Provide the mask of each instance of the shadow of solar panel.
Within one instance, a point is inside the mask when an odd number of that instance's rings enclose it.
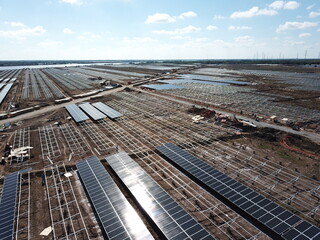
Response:
[[[174,144],[169,143],[156,147],[160,152],[173,162],[188,172],[194,177],[204,184],[230,201],[238,207],[248,213],[258,221],[276,233],[280,235],[288,233],[287,237],[291,236],[290,231],[297,232],[302,236],[307,229],[313,227],[312,234],[314,236],[320,236],[320,229],[303,220],[297,216],[274,203],[268,199],[242,184],[220,172],[208,164],[192,155]],[[298,226],[295,225],[300,222]]]
[[[89,103],[82,103],[84,104],[80,104],[79,107],[88,115],[95,121],[103,119],[107,117],[107,116],[98,110],[93,106]]]
[[[116,239],[154,239],[138,215],[125,197],[112,179],[112,178],[101,163],[97,157],[91,157],[77,163],[76,165],[78,169],[80,177],[96,212],[99,220],[109,240]]]
[[[114,119],[122,116],[122,114],[112,108],[101,102],[99,102],[91,104],[97,109],[109,117],[109,118]]]
[[[88,120],[90,118],[76,105],[74,104],[70,104],[65,107],[66,109],[74,120],[74,121],[78,123],[81,122]]]
[[[172,198],[164,191],[160,185],[156,182],[133,160],[124,152],[119,153],[105,158],[116,173],[127,187],[145,211],[150,217],[166,237],[168,239],[214,239],[211,235],[195,220]]]

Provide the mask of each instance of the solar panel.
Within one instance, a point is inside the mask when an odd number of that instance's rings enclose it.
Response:
[[[11,240],[13,239],[14,229],[15,214],[17,195],[19,176],[19,172],[15,172],[5,176],[2,194],[0,202],[0,239],[3,240],[9,239]]]
[[[106,116],[106,115],[101,112],[94,107],[89,103],[82,103],[84,104],[80,104],[79,107],[89,115],[93,120],[98,121],[96,120],[100,120],[107,117]]]
[[[177,84],[194,83],[202,84],[215,85],[229,85],[228,83],[224,83],[212,81],[195,80],[191,79],[175,79],[171,80],[160,80],[156,82],[171,84]]]
[[[105,158],[113,169],[130,191],[145,211],[166,237],[168,239],[214,239],[211,235],[194,219],[172,198],[167,193],[159,184],[155,181],[133,160],[124,152],[119,153]]]
[[[98,219],[109,240],[122,239],[120,240],[131,239],[154,239],[138,215],[107,172],[97,157],[94,156],[81,161],[76,164],[77,166],[82,183],[87,192],[90,199],[97,214]]]
[[[92,105],[99,110],[109,117],[109,118],[114,119],[122,116],[122,114],[115,110],[105,104],[101,102],[96,102],[98,103],[93,103]]]
[[[142,85],[142,87],[145,87],[151,89],[158,90],[162,90],[177,89],[181,89],[185,87],[169,84],[148,84],[146,85]]]
[[[84,121],[88,120],[89,118],[77,105],[73,104],[70,104],[65,107],[66,109],[67,110],[74,120],[74,121],[78,123]]]
[[[320,229],[303,220],[297,216],[247,187],[217,170],[208,164],[192,155],[174,144],[169,143],[157,147],[158,150],[173,162],[185,170],[208,187],[233,203],[238,207],[246,212],[277,234],[288,240],[291,239],[300,239],[301,238],[292,238],[290,237],[296,233],[303,239],[315,239],[316,237],[320,237]],[[307,233],[311,237],[305,238]],[[303,227],[298,228],[301,224]]]
[[[13,83],[9,83],[4,87],[3,88],[0,92],[0,105],[1,105],[3,101],[9,92],[11,88],[13,85]]]

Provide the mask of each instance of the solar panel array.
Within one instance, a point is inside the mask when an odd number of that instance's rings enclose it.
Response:
[[[154,222],[166,237],[168,239],[213,239],[213,237],[177,203],[174,199],[170,197],[164,189],[154,180],[133,160],[124,152],[119,153],[105,158],[116,173],[134,196],[141,206]]]
[[[98,110],[93,106],[89,103],[82,103],[84,104],[80,104],[79,107],[94,120],[96,120],[94,121],[100,120],[107,117],[107,116]]]
[[[156,147],[159,151],[176,164],[185,170],[208,187],[230,201],[238,207],[246,212],[265,226],[273,231],[277,234],[285,239],[320,239],[320,229],[305,221],[299,217],[259,194],[235,180],[220,172],[208,164],[192,155],[174,144],[170,143]]]
[[[0,239],[3,240],[11,240],[13,239],[14,229],[15,215],[17,195],[18,186],[19,178],[19,172],[15,172],[5,176],[2,194],[0,202]]]
[[[142,87],[145,87],[151,89],[158,90],[162,90],[177,89],[181,89],[185,87],[169,84],[148,84],[146,85],[142,85]]]
[[[130,204],[112,179],[99,160],[95,157],[91,157],[76,163],[83,184],[87,192],[103,228],[109,240],[118,239],[124,240],[127,239],[154,239],[138,215]]]
[[[13,85],[13,83],[8,83],[0,92],[0,105],[1,105],[3,101],[9,92]]]
[[[99,110],[109,117],[109,118],[114,119],[122,116],[122,114],[112,108],[101,102],[96,102],[98,103],[93,103],[92,105]]]
[[[70,104],[65,107],[66,109],[72,117],[74,120],[74,121],[78,123],[81,122],[88,120],[89,118],[77,105],[73,104]]]

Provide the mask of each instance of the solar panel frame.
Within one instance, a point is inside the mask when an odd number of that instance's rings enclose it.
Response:
[[[89,120],[89,117],[75,104],[70,104],[64,107],[66,108],[66,109],[69,113],[75,122],[78,123],[88,120]]]
[[[279,206],[275,203],[249,188],[233,179],[224,177],[224,174],[215,169],[210,165],[199,159],[172,143],[168,143],[157,147],[160,152],[173,162],[182,168],[208,187],[230,201],[238,207],[246,212],[251,216],[274,232],[281,236],[292,230],[292,231],[296,231],[303,235],[303,234],[297,227],[303,223],[312,226],[311,224],[303,220],[289,211]],[[320,229],[314,226],[315,229],[312,234],[320,234]],[[212,180],[210,181],[208,176],[210,176]],[[225,190],[229,188],[229,192]]]
[[[112,178],[101,163],[98,158],[94,156],[83,160],[76,164],[80,178],[81,178],[83,186],[86,190],[94,208],[97,214],[98,221],[100,221],[102,228],[110,240],[121,239],[154,239],[138,215],[125,197],[115,183]]]
[[[93,106],[106,115],[110,118],[113,119],[119,118],[120,117],[124,115],[122,114],[121,113],[117,111],[105,104],[101,102],[96,102],[98,103],[93,103],[92,106]]]
[[[141,206],[166,237],[168,239],[213,239],[213,237],[188,213],[152,178],[128,155],[124,152],[119,153],[106,157],[106,159],[109,164],[136,199]]]
[[[80,108],[95,121],[96,121],[106,118],[107,116],[100,111],[98,110],[93,106],[89,103],[83,103],[79,105]]]

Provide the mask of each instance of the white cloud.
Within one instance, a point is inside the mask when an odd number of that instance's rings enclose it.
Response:
[[[169,23],[174,22],[176,21],[175,17],[170,16],[169,14],[163,13],[156,13],[156,14],[149,16],[148,16],[146,21],[144,22],[148,24],[155,23]]]
[[[295,1],[289,1],[287,2],[286,2],[283,8],[285,9],[292,10],[297,9],[299,7],[299,3]]]
[[[309,37],[312,35],[309,33],[301,33],[300,35],[299,33],[299,38],[302,38]]]
[[[25,24],[24,24],[20,22],[5,22],[5,24],[10,25],[12,27],[25,27]]]
[[[210,31],[215,30],[219,29],[218,28],[218,27],[213,25],[209,25],[209,27],[208,25],[206,29]]]
[[[251,18],[251,17],[263,15],[268,16],[273,16],[277,14],[278,12],[272,9],[260,9],[259,7],[255,6],[250,9],[246,11],[237,11],[231,14],[230,18]]]
[[[156,30],[152,31],[152,33],[162,35],[174,35],[185,34],[197,32],[201,30],[201,28],[198,28],[190,25],[184,28],[172,30],[171,31],[169,30]]]
[[[314,4],[310,5],[306,8],[306,10],[310,10],[316,5]]]
[[[185,37],[178,35],[176,36],[172,36],[171,39],[178,40],[185,40],[189,38],[190,37]]]
[[[283,45],[286,46],[292,47],[294,46],[306,44],[305,43],[304,41],[296,41],[292,40],[288,39],[290,40],[285,40],[283,41]]]
[[[95,39],[101,38],[101,35],[95,33],[89,32],[86,32],[82,33],[80,36],[76,37],[80,40],[84,40]]]
[[[279,10],[282,9],[293,10],[298,8],[299,7],[299,3],[295,1],[276,1],[272,2],[269,6],[270,8]]]
[[[320,29],[316,30],[319,32],[320,32]]]
[[[283,8],[284,4],[284,1],[276,1],[272,2],[269,6],[271,8],[275,9],[279,9]]]
[[[192,11],[187,11],[189,12],[185,12],[178,16],[179,19],[183,19],[192,17],[196,17],[198,15],[196,13]]]
[[[80,5],[83,3],[81,1],[77,0],[61,0],[61,2],[66,3],[73,5]]]
[[[319,24],[315,22],[285,22],[285,24],[279,25],[279,26],[276,30],[276,32],[283,32],[287,30],[301,29],[312,28],[310,27],[315,27]]]
[[[172,16],[166,13],[156,13],[153,15],[148,16],[146,21],[145,22],[146,24],[159,23],[170,23],[174,22],[178,19],[184,19],[194,17],[198,16],[197,15],[196,13],[192,11],[188,11],[183,13],[178,16]]]
[[[226,18],[225,16],[217,15],[216,15],[212,18],[215,20],[227,19]]]
[[[317,12],[313,11],[309,13],[309,17],[311,18],[314,18],[320,16],[320,12]]]
[[[11,30],[3,31],[5,30],[0,30],[0,37],[4,37],[20,39],[25,39],[30,36],[38,36],[43,34],[47,31],[41,26],[29,27],[21,23],[11,23],[10,25],[15,27],[19,27],[19,29],[15,30]]]
[[[122,42],[125,43],[129,43],[133,44],[132,43],[136,44],[147,43],[155,42],[156,40],[149,37],[140,38],[142,37],[140,37],[128,38],[127,37],[123,39]]]
[[[254,41],[254,38],[251,36],[245,35],[247,36],[242,36],[236,37],[234,38],[235,42],[239,42],[237,43],[242,42],[250,42]]]
[[[253,29],[251,27],[247,26],[230,26],[229,25],[228,30],[248,30]]]
[[[68,28],[64,28],[63,31],[64,34],[74,34],[74,30],[73,32],[72,30]]]
[[[244,47],[248,47],[253,46],[253,45],[255,41],[254,37],[246,35],[247,36],[243,36],[235,37],[234,40],[238,45],[240,45]]]
[[[45,47],[49,47],[61,45],[64,44],[60,41],[46,40],[44,41],[39,43],[40,46]]]

